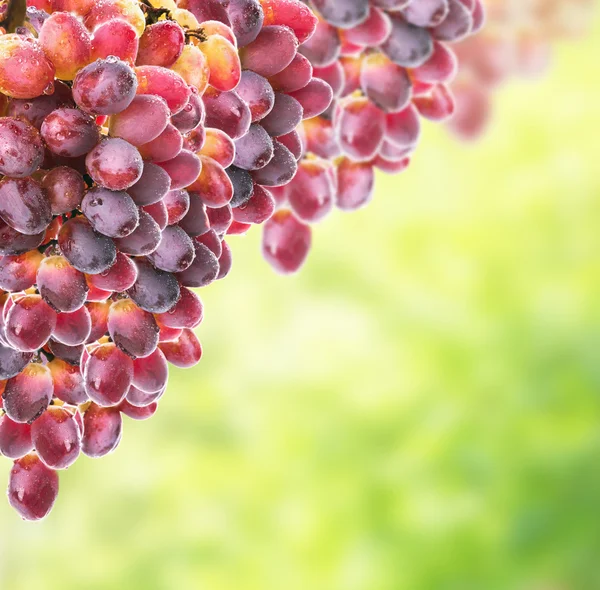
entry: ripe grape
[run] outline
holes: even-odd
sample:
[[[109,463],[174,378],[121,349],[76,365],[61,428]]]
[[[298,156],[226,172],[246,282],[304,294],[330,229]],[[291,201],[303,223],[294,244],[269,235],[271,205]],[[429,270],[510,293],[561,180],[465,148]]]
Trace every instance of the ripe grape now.
[[[51,510],[58,494],[58,476],[56,472],[44,465],[37,455],[31,454],[16,460],[10,474],[8,490],[8,498],[11,505],[23,519],[33,521],[43,519]]]
[[[91,403],[85,412],[83,418],[83,423],[82,450],[84,454],[92,458],[97,458],[105,456],[115,450],[121,440],[122,430],[122,419],[119,410],[115,407],[102,407],[95,403]]]
[[[136,93],[138,82],[134,70],[125,62],[111,55],[104,59],[99,59],[79,70],[73,81],[73,97],[78,107],[89,114],[96,115],[111,115],[116,114],[126,109],[132,101]]]
[[[46,466],[52,469],[66,469],[75,462],[81,450],[81,433],[72,413],[65,409],[57,407],[50,407],[31,425],[31,435],[34,447],[39,457]]]
[[[44,157],[44,150],[40,135],[35,127],[26,121],[11,117],[0,117],[0,173],[14,178],[22,178],[33,174],[40,166]]]

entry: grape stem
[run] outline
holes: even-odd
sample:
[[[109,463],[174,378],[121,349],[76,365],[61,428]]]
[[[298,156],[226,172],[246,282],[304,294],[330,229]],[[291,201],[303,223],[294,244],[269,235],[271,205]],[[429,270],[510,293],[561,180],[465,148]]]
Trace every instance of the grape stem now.
[[[26,11],[27,9],[26,0],[0,0],[0,25],[2,27],[9,33],[13,33],[20,27],[24,26],[26,18]]]

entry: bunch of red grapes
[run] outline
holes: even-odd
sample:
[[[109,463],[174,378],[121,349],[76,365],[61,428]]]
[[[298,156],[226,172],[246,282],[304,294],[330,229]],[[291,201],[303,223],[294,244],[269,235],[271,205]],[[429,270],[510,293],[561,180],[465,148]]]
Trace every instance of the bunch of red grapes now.
[[[316,114],[330,105],[332,93],[328,84],[316,79],[302,95],[293,98],[270,81],[293,61],[300,46],[315,29],[316,18],[304,4],[293,0],[259,3],[255,0],[232,0],[226,5],[202,0],[152,6],[132,0],[40,0],[29,6],[26,21],[0,37],[0,88],[2,95],[0,134],[0,389],[2,393],[0,452],[14,461],[8,492],[10,504],[26,519],[42,519],[52,507],[58,492],[57,470],[69,468],[81,453],[97,458],[114,450],[121,437],[123,415],[142,420],[153,415],[168,383],[168,363],[187,369],[199,361],[203,350],[193,330],[202,322],[203,304],[194,291],[228,275],[232,257],[225,238],[271,217],[276,204],[268,189],[290,182],[296,171],[302,145],[295,129],[304,112]]]
[[[0,453],[14,461],[8,488],[9,502],[25,520],[39,520],[49,513],[58,495],[58,470],[69,468],[81,453],[96,459],[113,451],[120,441],[123,415],[140,421],[153,415],[168,383],[168,363],[184,369],[196,365],[203,352],[194,330],[203,319],[203,304],[194,290],[227,276],[233,260],[225,236],[245,233],[252,225],[265,223],[263,247],[266,258],[280,272],[293,272],[301,266],[310,247],[310,223],[320,220],[334,205],[347,210],[363,206],[372,195],[374,166],[388,172],[403,171],[419,137],[419,116],[439,121],[451,115],[454,105],[447,84],[456,72],[456,60],[447,45],[478,30],[484,18],[480,0],[319,0],[310,5],[297,0],[110,0],[30,0],[26,12],[21,0],[0,1],[0,337]]]
[[[493,111],[493,98],[496,90],[508,80],[515,77],[528,78],[537,77],[546,70],[551,58],[553,45],[560,40],[580,37],[587,31],[595,6],[595,0],[486,0],[487,23],[483,33],[462,42],[455,48],[461,64],[460,71],[452,87],[455,97],[456,106],[455,113],[448,125],[452,132],[462,139],[470,140],[479,139],[486,129]]]
[[[375,181],[375,168],[392,175],[405,171],[419,142],[421,117],[437,122],[446,120],[454,113],[454,100],[448,85],[456,75],[458,62],[449,45],[478,32],[485,21],[482,0],[311,0],[310,5],[319,17],[316,33],[301,47],[293,65],[296,69],[295,75],[280,82],[284,89],[302,98],[311,64],[313,75],[331,84],[335,101],[318,117],[314,111],[301,127],[305,145],[305,153],[293,181],[274,192],[280,210],[265,224],[263,236],[263,255],[281,273],[296,272],[304,262],[311,246],[311,224],[321,221],[336,207],[345,211],[356,210],[366,205],[372,198]]]

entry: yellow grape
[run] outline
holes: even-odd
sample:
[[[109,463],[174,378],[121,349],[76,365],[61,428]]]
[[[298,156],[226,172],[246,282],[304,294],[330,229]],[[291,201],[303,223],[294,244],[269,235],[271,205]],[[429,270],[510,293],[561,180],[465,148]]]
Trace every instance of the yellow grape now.
[[[177,61],[170,68],[176,72],[190,85],[196,87],[201,94],[204,92],[208,85],[210,73],[209,67],[206,59],[202,51],[193,45],[186,45]]]

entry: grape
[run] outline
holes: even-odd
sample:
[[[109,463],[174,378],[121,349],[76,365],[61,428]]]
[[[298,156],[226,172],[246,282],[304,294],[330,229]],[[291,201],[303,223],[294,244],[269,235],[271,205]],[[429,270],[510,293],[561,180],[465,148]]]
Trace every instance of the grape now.
[[[127,256],[118,251],[116,258],[115,263],[107,270],[99,274],[89,276],[88,280],[95,287],[109,291],[123,292],[133,285],[137,276],[137,269],[133,261]]]
[[[473,25],[473,16],[467,7],[460,0],[448,0],[448,12],[445,18],[432,30],[432,34],[439,40],[454,42],[464,38],[471,32]]]
[[[233,222],[233,215],[231,205],[226,205],[219,208],[211,208],[207,209],[207,213],[211,229],[220,235],[223,235],[229,231],[229,229]]]
[[[371,47],[378,46],[386,40],[390,34],[392,27],[391,22],[387,14],[383,11],[375,6],[371,6],[370,13],[366,20],[354,27],[344,31],[344,39],[348,42],[359,45]],[[423,0],[419,0],[413,4],[423,4]]]
[[[32,453],[16,461],[11,471],[8,489],[8,498],[11,505],[24,520],[33,521],[43,519],[51,510],[58,494],[58,477],[56,472],[45,466],[39,458]]]
[[[388,114],[386,117],[386,126],[385,137],[397,146],[405,148],[414,146],[418,141],[420,134],[420,121],[416,110],[412,105],[398,113]]]
[[[246,171],[232,166],[225,170],[232,183],[234,191],[234,195],[229,204],[232,207],[237,207],[245,203],[253,195],[254,184],[251,175]]]
[[[262,250],[264,256],[271,265],[281,274],[288,274],[296,272],[304,263],[311,245],[311,232],[310,227],[298,221],[290,211],[280,210],[274,214],[272,218],[267,221],[264,227]]]
[[[246,135],[235,142],[235,156],[234,163],[236,167],[246,170],[257,170],[266,166],[273,156],[273,143],[267,132],[263,126],[258,124],[253,124]],[[277,123],[277,119],[273,119],[273,123],[271,129],[279,124],[285,129],[286,121]],[[235,184],[234,186],[234,196],[235,194]]]
[[[218,34],[210,36],[197,47],[191,46],[186,47],[188,52],[199,52],[203,59],[197,59],[198,62],[193,69],[200,74],[200,79],[194,86],[203,93],[209,83],[214,88],[223,92],[233,90],[239,83],[241,76],[241,64],[236,47],[227,39]],[[188,83],[192,82],[188,79]]]
[[[194,366],[200,361],[202,354],[202,348],[200,343],[193,331],[185,328],[178,339],[172,342],[165,342],[160,344],[159,347],[164,354],[168,362],[179,368],[190,368]]]
[[[160,201],[166,196],[171,187],[171,179],[165,170],[161,167],[150,162],[144,162],[142,174],[137,182],[126,190],[137,206],[143,206],[151,205]]]
[[[109,138],[104,140],[91,150],[86,157],[86,167],[93,180],[105,188],[115,191],[125,190],[136,183],[140,179],[143,169],[142,157],[135,147],[120,138]]]
[[[50,407],[32,424],[31,434],[35,449],[39,457],[48,468],[55,469],[66,469],[75,462],[81,451],[81,433],[72,413],[62,408],[56,407]]]
[[[190,11],[196,18],[200,22],[209,21],[213,20],[222,22],[227,25],[229,25],[229,18],[227,12],[225,3],[220,0],[181,0],[178,4],[179,7]]]
[[[125,401],[129,409],[133,407],[138,408],[144,408],[152,405],[163,396],[166,387],[163,389],[155,393],[147,393],[139,389],[134,385],[132,385],[126,397]],[[166,360],[163,355],[164,364],[168,371],[168,365]],[[155,351],[162,354],[164,354],[159,350]],[[122,405],[118,408],[122,410]],[[143,361],[146,359],[139,359]]]
[[[168,225],[173,225],[179,223],[186,215],[190,207],[190,197],[188,191],[181,189],[176,189],[168,192],[163,199],[163,202],[167,208],[168,218]]]
[[[303,110],[303,119],[311,118],[321,114],[330,106],[333,98],[333,92],[330,86],[325,82],[317,78],[315,78],[301,89],[292,93],[291,96],[300,103]]]
[[[392,26],[392,30],[389,37],[381,46],[382,51],[394,62],[401,66],[409,68],[414,68],[423,64],[431,55],[433,51],[433,40],[430,33],[426,29],[415,26],[407,22],[399,16],[394,16],[390,15]]]
[[[57,108],[64,106],[74,106],[71,90],[67,85],[59,81],[55,81],[54,93],[47,95],[38,96],[32,99],[11,99],[7,106],[6,112],[7,116],[26,120],[39,130],[45,117]]]
[[[162,162],[170,160],[179,154],[183,146],[183,138],[180,132],[173,124],[169,123],[161,134],[155,139],[145,144],[139,146],[139,151],[143,158],[155,162]]]
[[[43,257],[36,249],[23,254],[12,256],[0,256],[0,289],[7,291],[22,291],[28,289],[34,285],[36,281],[36,274]]]
[[[288,134],[278,137],[277,140],[289,150],[297,161],[301,159],[305,152],[305,148],[303,139],[298,132],[294,130]]]
[[[299,48],[300,53],[307,58],[316,67],[325,67],[335,62],[339,58],[342,44],[338,31],[335,27],[324,20],[320,20],[313,36]],[[307,84],[310,79],[310,75],[306,82]]]
[[[249,108],[239,95],[233,91],[227,92],[221,92],[210,89],[204,94],[204,101],[206,109],[206,126],[216,128],[222,130],[232,139],[237,139],[247,133],[251,123],[251,113]]]
[[[45,366],[39,363],[30,363],[16,376],[8,380],[3,396],[4,400],[4,410],[11,420],[20,423],[32,423],[48,408],[53,394],[53,384],[50,370]]]
[[[244,69],[251,70],[267,78],[280,72],[290,64],[296,54],[298,46],[298,40],[294,34],[288,27],[275,25],[264,27],[254,41],[240,50],[241,63]]]
[[[50,202],[52,215],[60,215],[72,212],[79,207],[83,198],[85,191],[85,183],[81,174],[72,168],[65,166],[59,166],[49,171],[44,177],[41,184]]]
[[[108,333],[107,323],[108,319],[108,315],[111,303],[105,301],[103,302],[90,302],[86,303],[86,307],[89,311],[92,322],[92,329],[88,339],[88,343],[98,340]]]
[[[313,74],[313,67],[310,61],[303,55],[298,53],[287,67],[276,75],[269,78],[269,82],[271,86],[275,91],[286,92],[291,92],[299,90],[305,86],[311,81]],[[237,91],[241,96],[242,94],[238,87]]]
[[[361,87],[365,95],[378,107],[386,112],[398,112],[408,106],[412,92],[412,84],[406,70],[394,63],[384,55],[375,53],[364,58],[360,76]]]
[[[89,33],[81,21],[75,16],[66,12],[55,12],[46,19],[39,33],[39,42],[44,52],[56,69],[55,76],[63,80],[73,80],[78,70],[87,65],[91,59],[91,41]]]
[[[222,167],[226,169],[232,164],[236,156],[236,143],[224,132],[219,129],[214,129],[210,128],[206,130],[205,141],[199,153],[203,156],[210,158],[218,163]]]
[[[347,99],[340,107],[337,125],[340,145],[344,153],[356,161],[367,161],[375,156],[383,141],[386,125],[385,113],[378,108],[365,97]]]
[[[198,92],[191,92],[188,102],[180,112],[171,117],[171,123],[182,133],[186,133],[195,129],[204,122],[205,114],[204,104]]]
[[[19,232],[28,235],[35,235],[46,229],[52,218],[50,203],[40,184],[30,177],[20,179],[5,177],[0,183],[0,216],[6,223]]]
[[[95,30],[98,25],[111,21],[116,18],[125,20],[135,28],[138,35],[141,35],[145,27],[145,18],[138,2],[134,0],[97,0],[86,14],[85,23],[89,30]]]
[[[51,338],[47,344],[50,351],[55,357],[75,366],[79,366],[83,349],[83,345],[73,346],[68,346],[52,339]],[[56,381],[54,385],[56,390],[57,386]]]
[[[143,407],[138,407],[131,404],[125,399],[119,406],[119,410],[124,414],[132,419],[137,420],[144,420],[148,419],[153,416],[156,411],[158,407],[156,402],[150,404]]]
[[[51,94],[53,89],[55,69],[52,63],[46,56],[39,43],[33,39],[15,34],[0,35],[0,54],[2,58],[0,62],[0,92],[10,97],[21,99],[29,99],[37,97],[43,94]]]
[[[23,352],[7,346],[0,341],[0,380],[4,381],[18,375],[33,357],[33,352]]]
[[[439,24],[447,17],[449,10],[449,5],[448,0],[421,0],[418,2],[412,2],[402,11],[404,18],[410,23],[418,27],[427,28],[434,27]]]
[[[168,213],[165,204],[161,201],[157,202],[157,203],[143,207],[142,210],[149,214],[154,220],[158,225],[161,232],[167,227],[168,223]]]
[[[109,333],[116,346],[132,358],[145,357],[153,353],[158,344],[158,335],[159,329],[152,314],[141,309],[129,299],[123,299],[113,303],[110,307],[107,324]]]
[[[165,129],[169,121],[170,112],[166,102],[161,97],[150,95],[137,95],[127,108],[110,118],[109,132],[111,136],[121,138],[135,146],[147,143],[158,137]]]
[[[288,194],[288,201],[293,211],[299,219],[311,223],[319,221],[332,210],[336,188],[332,176],[329,162],[322,160],[312,159],[302,161],[298,167],[298,171],[294,179],[290,184]]]
[[[194,241],[194,250],[195,254],[193,262],[187,269],[182,272],[177,273],[177,278],[181,284],[190,287],[203,287],[208,285],[216,279],[219,269],[217,258],[211,250],[203,244]],[[168,309],[163,310],[168,312]]]
[[[304,4],[298,0],[259,0],[264,12],[264,25],[270,25],[274,24],[287,26],[293,31],[299,43],[304,43],[314,32],[317,23],[317,19],[313,12]]]
[[[346,82],[346,75],[344,69],[339,61],[336,62],[327,67],[319,68],[315,68],[313,71],[314,77],[324,80],[331,87],[334,97],[339,97],[343,90]]]
[[[458,66],[457,60],[453,52],[437,40],[434,44],[434,50],[430,58],[424,64],[413,70],[413,74],[419,81],[435,83],[436,82],[448,82],[454,79],[457,72]]]
[[[172,114],[176,114],[184,108],[188,101],[191,91],[183,78],[177,72],[158,66],[141,66],[135,68],[135,73],[138,83],[137,90],[137,94],[144,95],[146,94],[159,96],[165,100]]]
[[[37,288],[44,301],[58,312],[73,312],[80,308],[85,302],[88,289],[84,274],[71,266],[65,258],[57,255],[44,258],[41,263],[37,272]]]
[[[13,459],[18,459],[26,455],[33,450],[33,443],[31,437],[31,426],[28,424],[17,423],[10,419],[6,414],[0,417],[0,453],[6,457]]]
[[[153,263],[156,268],[169,272],[180,272],[186,269],[192,264],[194,257],[194,246],[192,240],[182,228],[176,225],[170,225],[162,233],[161,242],[155,251],[147,257]]]
[[[224,240],[223,243],[223,247],[221,255],[218,260],[219,264],[219,273],[216,280],[220,280],[226,277],[229,273],[232,267],[233,260],[231,250],[228,245]]]
[[[35,127],[25,121],[10,117],[0,117],[0,173],[15,178],[22,178],[34,173],[40,166],[44,157],[44,149],[40,135]]]
[[[83,371],[85,388],[90,399],[100,406],[107,407],[118,405],[124,398],[132,382],[133,376],[133,361],[113,343],[108,343],[100,345],[89,353],[89,358],[86,363]]]
[[[70,364],[60,358],[54,358],[48,365],[53,381],[53,393],[55,397],[68,404],[73,405],[77,405],[85,403],[88,399],[84,384],[83,377],[78,366]]]
[[[187,150],[181,150],[177,156],[170,160],[158,164],[167,172],[171,180],[170,189],[180,189],[190,185],[197,179],[201,171],[202,165],[201,159],[193,153]]]
[[[116,114],[126,109],[134,98],[138,84],[135,72],[127,63],[113,56],[109,56],[105,59],[99,59],[81,69],[74,78],[73,87],[73,97],[78,107],[89,114],[96,115],[111,115]]]
[[[105,59],[110,56],[114,56],[130,65],[134,65],[138,51],[139,43],[136,30],[128,22],[118,19],[114,19],[100,25],[94,30],[91,42],[91,60]]]
[[[442,121],[448,119],[454,112],[455,106],[453,97],[446,85],[438,84],[434,86],[429,95],[415,97],[414,104],[420,115],[430,120],[437,121]]]
[[[274,153],[273,157],[267,165],[261,169],[252,172],[252,178],[258,184],[270,187],[282,186],[288,183],[295,175],[297,168],[296,160],[290,151],[278,141],[274,140],[273,143],[274,149]]]
[[[122,430],[122,419],[119,410],[115,407],[102,407],[92,402],[85,412],[83,418],[83,422],[84,426],[82,440],[82,450],[84,454],[92,458],[97,458],[105,456],[115,450],[121,440]]]
[[[157,248],[161,238],[161,231],[159,226],[148,213],[144,211],[139,211],[139,223],[136,229],[132,233],[125,237],[116,239],[114,243],[120,252],[134,256],[144,256],[150,254]],[[106,271],[112,264],[104,269]]]
[[[179,298],[180,292],[179,284],[172,274],[154,268],[150,262],[141,258],[136,260],[136,265],[138,269],[138,276],[136,282],[127,292],[131,298],[140,308],[151,313],[162,313],[167,311],[172,308]]]
[[[353,162],[346,157],[337,165],[337,182],[336,205],[339,209],[347,211],[352,211],[364,206],[371,200],[373,194],[375,177],[372,166],[366,163],[359,163]]]
[[[227,8],[231,26],[239,47],[243,47],[255,40],[263,25],[264,17],[262,8],[258,0],[230,0]]]
[[[272,110],[261,121],[261,125],[271,136],[275,137],[289,133],[295,129],[303,118],[303,108],[299,101],[287,94],[276,92],[274,104]]]
[[[233,196],[233,186],[230,179],[223,167],[217,162],[211,158],[200,156],[202,163],[202,169],[199,176],[193,184],[188,187],[190,194],[190,199],[192,194],[196,194],[201,201],[208,207],[220,207],[230,202]],[[193,216],[192,209],[193,204],[191,201],[190,206],[190,210],[180,225],[189,232],[187,228],[190,222],[196,224],[192,219],[187,220]],[[190,235],[200,235],[191,233]]]
[[[157,321],[163,326],[174,328],[195,328],[203,321],[203,305],[198,295],[194,292],[186,288],[182,288],[180,298],[176,304],[166,312],[156,316]]]
[[[254,185],[253,194],[248,201],[233,209],[233,216],[236,221],[242,223],[262,224],[271,217],[275,209],[275,201],[272,195],[265,189],[258,185]]]
[[[61,252],[73,267],[86,274],[97,274],[106,271],[114,264],[116,257],[116,250],[115,243],[108,237],[96,232],[85,218],[77,217],[67,221],[60,230],[58,237],[58,244]]]
[[[69,346],[77,346],[85,343],[88,339],[91,333],[92,322],[90,314],[86,307],[82,305],[80,308],[72,312],[65,312],[58,314],[56,325],[53,331],[53,338],[59,342]]]
[[[139,50],[137,54],[136,65],[144,65],[161,66],[168,68],[173,65],[182,53],[185,43],[185,37],[183,29],[174,21],[166,20],[151,25],[145,28],[143,35],[139,38]]]
[[[272,85],[269,80],[258,74],[250,70],[244,70],[242,74],[239,85],[236,89],[236,92],[250,110],[252,123],[259,121],[267,115],[273,107],[275,97]],[[285,70],[278,74],[283,77]]]
[[[190,236],[198,236],[207,232],[210,226],[210,223],[206,211],[206,207],[199,193],[189,191],[188,196],[189,203],[187,212],[179,222],[179,226]],[[224,173],[223,173],[229,183],[230,182]]]
[[[156,350],[146,357],[134,360],[134,370],[133,387],[147,394],[158,394],[163,392],[166,387],[168,379],[168,367],[166,359],[160,348]],[[127,400],[134,405],[148,405],[139,403],[141,396],[134,396],[130,390],[127,395]],[[152,399],[149,403],[157,400]]]
[[[81,206],[82,211],[94,229],[103,235],[115,238],[122,238],[131,234],[139,224],[139,214],[135,202],[125,191],[113,191],[103,188],[97,187],[88,191],[83,200]]]
[[[21,352],[35,352],[46,344],[56,326],[56,313],[39,295],[29,294],[16,300],[5,318],[5,330],[7,343]]]

